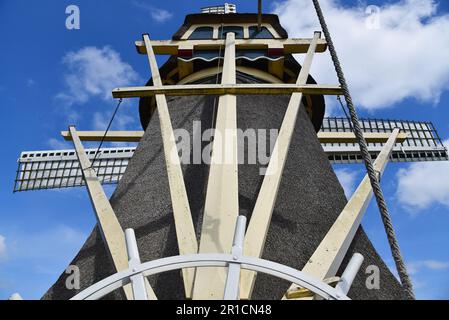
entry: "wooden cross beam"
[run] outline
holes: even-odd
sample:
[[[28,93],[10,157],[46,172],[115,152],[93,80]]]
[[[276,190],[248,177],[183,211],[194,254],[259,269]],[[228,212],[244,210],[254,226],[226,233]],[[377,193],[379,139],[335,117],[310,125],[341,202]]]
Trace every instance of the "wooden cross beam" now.
[[[358,142],[353,132],[318,132],[317,136],[321,144],[322,143],[358,143]],[[367,143],[386,143],[390,137],[392,133],[385,133],[367,132],[363,134],[363,135]],[[405,141],[408,137],[407,133],[402,132],[397,134],[396,143],[401,143]]]
[[[318,140],[322,143],[358,143],[354,133],[350,132],[320,132],[317,133]],[[108,131],[104,141],[111,142],[139,142],[144,135],[144,131]],[[78,136],[81,141],[101,141],[105,135],[105,131],[77,131]],[[386,143],[392,133],[364,133],[365,140],[369,143]],[[408,133],[400,132],[395,142],[402,143],[408,138]],[[72,139],[69,131],[62,131],[61,136],[67,141],[71,141]]]
[[[258,49],[279,48],[283,48],[285,54],[289,54],[306,53],[313,39],[235,39],[235,46],[236,50],[243,49]],[[225,39],[205,39],[203,40],[153,40],[152,43],[153,50],[156,55],[178,55],[178,51],[181,46],[183,50],[198,50],[205,49],[212,50],[216,49],[217,50],[225,45]],[[327,48],[327,42],[323,39],[318,39],[316,47],[316,52],[324,52]],[[147,54],[146,47],[144,41],[136,41],[135,43],[138,53],[143,54]]]
[[[83,141],[99,141],[103,140],[107,142],[139,142],[144,135],[144,131],[108,131],[107,133],[104,131],[78,131],[77,133],[80,140]],[[71,141],[72,137],[69,131],[61,131],[61,136],[67,141]]]
[[[237,95],[264,94],[272,95],[277,94],[283,94],[302,93],[308,95],[343,95],[342,88],[338,85],[298,84],[210,84],[195,84],[193,85],[167,85],[163,87],[148,86],[132,87],[117,88],[112,91],[113,98],[123,98],[150,97],[159,94],[164,94],[170,96],[185,96],[208,95],[224,95],[228,94]]]

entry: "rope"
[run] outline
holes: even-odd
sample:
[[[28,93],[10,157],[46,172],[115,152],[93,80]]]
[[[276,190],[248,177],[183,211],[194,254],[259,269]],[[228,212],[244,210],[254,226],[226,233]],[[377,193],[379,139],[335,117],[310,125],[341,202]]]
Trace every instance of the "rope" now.
[[[109,131],[115,117],[118,111],[121,104],[122,104],[123,100],[124,99],[120,98],[113,114],[110,120],[106,130],[98,147],[93,160],[90,168],[94,168],[93,167],[98,155],[101,148]]]
[[[381,215],[391,250],[402,285],[410,299],[414,299],[413,287],[405,266],[396,237],[395,233],[385,199],[375,170],[373,166],[372,159],[368,150],[367,146],[350,93],[344,75],[342,68],[340,63],[328,28],[318,0],[312,0],[328,46],[341,87],[343,91],[347,106],[348,107],[355,134],[360,148],[371,184]]]

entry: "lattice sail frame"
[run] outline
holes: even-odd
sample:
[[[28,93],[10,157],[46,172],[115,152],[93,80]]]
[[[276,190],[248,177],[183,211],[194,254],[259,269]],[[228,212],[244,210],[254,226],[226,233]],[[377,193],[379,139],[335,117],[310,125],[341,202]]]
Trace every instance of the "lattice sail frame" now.
[[[71,150],[58,150],[23,152],[18,160],[18,169],[13,192],[48,189],[85,186],[75,150]],[[447,150],[443,144],[432,122],[407,121],[383,119],[363,119],[359,121],[365,133],[391,133],[394,128],[400,128],[402,132],[407,133],[407,138],[402,142],[396,142],[390,160],[392,162],[448,161],[448,155]],[[357,142],[339,142],[338,136],[333,136],[333,142],[324,139],[322,133],[352,133],[350,122],[347,118],[324,117],[322,130],[318,135],[324,150],[328,156],[331,163],[338,164],[363,163]],[[135,146],[125,148],[105,148],[101,149],[93,166],[97,173],[99,179],[102,184],[114,184],[119,182],[123,175],[129,162],[135,152]],[[374,159],[385,144],[380,142],[367,142]],[[94,159],[96,149],[86,149],[89,159]]]
[[[361,119],[360,124],[364,133],[391,133],[395,128],[399,128],[402,132],[407,134],[407,138],[403,141],[395,144],[390,160],[392,162],[411,162],[434,161],[448,161],[448,153],[446,148],[442,142],[434,126],[431,122],[406,121],[401,120],[381,119]],[[328,156],[331,163],[338,164],[362,163],[363,161],[358,144],[355,142],[323,142],[322,145],[324,150]],[[349,119],[332,117],[323,119],[322,132],[352,132],[351,124]],[[384,144],[379,142],[370,142],[368,139],[368,148],[374,160],[381,150]]]
[[[47,189],[63,188],[85,186],[85,182],[83,176],[75,150],[56,150],[44,151],[22,152],[18,162],[18,169],[15,182],[14,191],[23,191]],[[136,148],[104,148],[100,149],[99,154],[93,166],[97,174],[98,178],[102,184],[115,184],[121,179]],[[94,159],[97,149],[87,149],[86,152],[90,160]]]

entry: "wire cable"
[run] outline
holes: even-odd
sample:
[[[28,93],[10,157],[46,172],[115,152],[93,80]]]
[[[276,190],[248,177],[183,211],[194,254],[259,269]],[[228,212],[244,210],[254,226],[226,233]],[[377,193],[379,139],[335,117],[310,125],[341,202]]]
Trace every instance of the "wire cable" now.
[[[93,168],[95,162],[102,146],[112,125],[114,119],[119,109],[121,104],[122,104],[123,100],[124,99],[120,98],[113,114],[110,120],[106,130],[104,134],[98,147],[93,160],[90,168]]]

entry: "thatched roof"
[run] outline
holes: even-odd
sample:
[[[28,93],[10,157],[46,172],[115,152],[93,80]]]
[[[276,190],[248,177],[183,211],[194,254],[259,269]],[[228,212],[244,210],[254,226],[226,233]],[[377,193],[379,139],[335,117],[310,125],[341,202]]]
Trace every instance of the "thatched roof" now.
[[[302,107],[299,114],[273,216],[267,239],[264,258],[301,269],[325,235],[346,203],[344,192],[316,136],[315,130],[305,111]],[[158,117],[154,116],[150,120],[147,130],[111,200],[114,209],[123,228],[135,228],[142,261],[147,261],[178,254],[172,210]],[[406,297],[399,283],[376,252],[361,227],[357,233],[348,255],[358,252],[365,256],[365,261],[349,295],[352,299],[402,299]],[[279,128],[290,96],[238,96],[237,103],[239,128]],[[94,229],[89,238],[71,264],[77,265],[81,272],[82,290],[114,272],[98,230]],[[197,120],[202,121],[202,131],[211,127],[214,102],[214,97],[192,96],[188,97],[174,97],[169,99],[169,108],[174,128],[184,128],[192,134],[192,121]],[[197,165],[182,165],[194,222],[197,232],[201,229],[202,214],[208,170],[207,164]],[[239,165],[239,191],[240,213],[250,218],[262,179],[259,173],[259,165]],[[149,279],[160,299],[183,299],[180,272],[173,272]],[[253,298],[279,299],[290,285],[272,278],[260,275],[257,280]],[[63,274],[45,295],[43,299],[68,299],[77,293],[65,288],[67,274]],[[369,265],[377,265],[381,272],[380,290],[368,290],[365,286],[365,268]],[[110,297],[121,298],[122,294],[118,293]],[[239,82],[249,81],[239,76]]]

